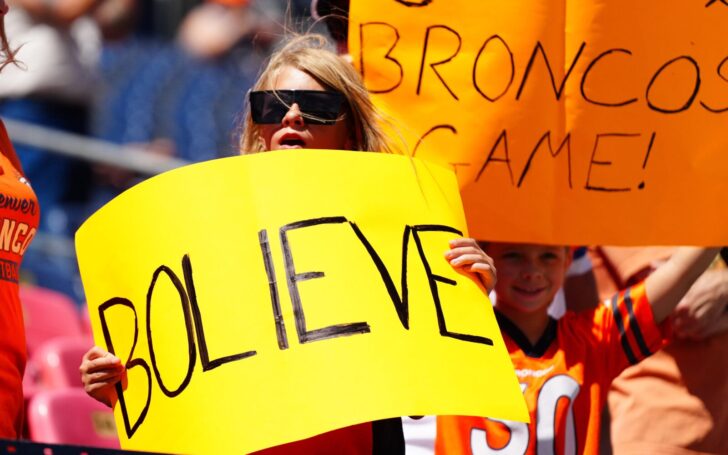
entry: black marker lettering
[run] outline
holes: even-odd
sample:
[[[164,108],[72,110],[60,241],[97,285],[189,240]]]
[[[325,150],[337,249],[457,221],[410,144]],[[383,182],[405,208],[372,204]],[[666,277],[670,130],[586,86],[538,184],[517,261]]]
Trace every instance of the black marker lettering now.
[[[430,4],[433,0],[408,1],[406,0],[395,0],[396,2],[408,7],[424,7]]]
[[[517,187],[521,187],[525,177],[529,170],[530,170],[531,164],[537,152],[543,143],[546,142],[550,154],[554,159],[559,155],[564,147],[566,147],[567,155],[569,188],[572,189],[571,158],[571,152],[570,133],[567,134],[555,152],[554,151],[551,142],[551,132],[549,131],[542,136],[533,149],[524,168],[517,184]]]
[[[514,55],[506,42],[498,35],[493,35],[486,40],[478,52],[475,59],[472,74],[472,78],[473,84],[476,90],[481,96],[489,101],[494,102],[496,101],[506,94],[513,82],[515,74],[515,68]],[[488,95],[482,90],[477,81],[477,69],[480,58],[488,45],[492,40],[496,40],[500,41],[508,54],[510,63],[510,75],[508,83],[498,95],[490,96]]]
[[[280,237],[286,270],[287,282],[293,308],[299,342],[303,344],[310,342],[351,335],[369,333],[371,327],[365,322],[359,322],[335,325],[313,330],[307,330],[305,317],[297,282],[324,277],[324,273],[319,271],[300,273],[296,272],[287,232],[291,230],[324,224],[335,224],[348,222],[345,217],[328,217],[322,218],[305,220],[288,224],[280,228]]]
[[[119,297],[115,297],[106,301],[98,307],[101,326],[107,349],[112,355],[117,355],[112,340],[105,314],[106,309],[119,305],[130,308],[134,315],[134,336],[128,359],[124,364],[127,372],[136,367],[144,369],[146,373],[148,386],[146,402],[140,414],[132,425],[129,416],[129,412],[125,400],[124,391],[120,380],[115,386],[115,388],[121,409],[126,434],[127,438],[131,438],[135,433],[139,426],[145,419],[151,403],[152,380],[151,371],[146,361],[140,358],[133,358],[134,352],[138,338],[138,318],[134,305],[127,299]]]
[[[183,285],[175,273],[168,266],[161,265],[154,271],[147,295],[147,305],[146,310],[147,314],[146,327],[146,332],[149,348],[150,359],[154,373],[160,388],[165,395],[169,397],[174,397],[178,395],[187,387],[190,382],[196,360],[196,349],[193,334],[193,326],[188,297]],[[185,322],[185,328],[188,347],[188,369],[185,377],[178,387],[174,390],[170,390],[165,384],[162,378],[156,362],[156,358],[153,343],[151,317],[152,299],[157,280],[159,276],[162,272],[167,276],[176,289],[179,295]]]
[[[572,61],[570,66],[565,75],[558,88],[556,86],[555,76],[554,75],[547,56],[540,41],[536,45],[532,53],[528,63],[520,86],[516,96],[516,100],[519,100],[527,80],[533,67],[536,57],[536,56],[539,51],[542,56],[548,72],[553,90],[557,100],[559,100],[562,94],[567,80],[581,54],[586,46],[585,42],[582,43],[578,50],[576,55]]]
[[[650,155],[651,151],[653,147],[656,136],[656,132],[653,132],[650,139],[642,166],[643,170],[646,169]],[[645,188],[645,182],[643,181],[637,186],[640,190]]]
[[[603,134],[598,134],[595,141],[594,147],[590,161],[586,180],[585,189],[594,191],[613,192],[622,192],[631,191],[631,188],[627,187],[611,187],[595,186],[591,184],[591,174],[593,165],[604,166],[612,166],[612,161],[599,161],[595,160],[595,157],[600,139],[604,137],[639,137],[641,134],[611,133],[605,133]]]
[[[724,67],[728,67],[728,56],[721,61],[716,70],[718,75],[723,81],[728,82],[728,76],[724,75],[723,72]],[[714,108],[709,106],[701,100],[700,105],[711,113],[722,113],[728,111],[728,105],[723,108]]]
[[[426,56],[430,38],[431,31],[438,29],[442,29],[447,30],[457,37],[458,43],[457,48],[452,55],[443,60],[429,64],[432,70],[453,98],[459,100],[457,96],[447,84],[436,68],[436,66],[442,65],[452,60],[460,51],[462,44],[462,39],[458,33],[453,29],[447,26],[441,25],[434,25],[428,27],[426,31],[422,55],[416,93],[420,95]]]
[[[263,229],[258,233],[266,274],[268,279],[270,295],[276,329],[276,334],[279,347],[282,350],[288,349],[287,333],[285,328],[285,324],[283,319],[275,272],[273,264],[267,230]]]
[[[696,61],[691,56],[679,56],[665,63],[659,68],[650,81],[646,90],[646,97],[648,105],[652,110],[667,114],[673,114],[685,111],[690,107],[696,97],[700,87],[701,82],[700,73],[700,69]],[[650,97],[650,91],[660,75],[668,68],[672,65],[681,61],[688,61],[695,71],[695,80],[693,86],[693,90],[689,97],[682,106],[672,109],[664,107],[659,107],[653,103]]]
[[[726,6],[728,6],[728,0],[710,0],[706,3],[705,7],[707,8],[716,3],[719,2]]]
[[[590,73],[600,60],[612,54],[619,53],[623,53],[631,56],[632,52],[626,49],[617,48],[613,49],[610,49],[600,54],[590,62],[582,77],[580,86],[581,94],[585,101],[596,105],[608,107],[615,107],[624,106],[636,102],[638,98],[632,98],[622,101],[614,102],[598,101],[587,95],[585,87],[587,83],[587,79]]]
[[[508,148],[507,131],[504,129],[493,146],[486,160],[476,176],[475,181],[478,182],[486,168],[490,162],[498,162],[505,163],[508,170],[511,183],[514,184],[513,172],[510,164],[510,160]],[[503,142],[505,154],[504,157],[494,157],[495,152],[501,142]]]
[[[424,251],[420,237],[420,232],[448,232],[455,233],[462,236],[462,232],[452,227],[441,225],[418,225],[412,227],[414,239],[418,249],[419,254],[427,275],[436,311],[440,333],[443,336],[458,339],[464,341],[488,345],[493,345],[493,341],[489,338],[482,336],[452,332],[447,329],[445,317],[439,297],[438,283],[442,283],[454,286],[457,285],[455,281],[433,273]]]
[[[182,265],[185,283],[189,297],[199,349],[202,368],[203,372],[211,370],[226,363],[243,359],[256,355],[256,351],[248,351],[237,354],[221,357],[216,359],[210,360],[206,337],[201,313],[197,299],[193,276],[193,270],[189,256],[185,254],[182,260]]]
[[[407,276],[407,264],[408,248],[411,226],[405,226],[403,237],[402,246],[401,297],[387,268],[379,255],[357,225],[353,222],[348,222],[361,242],[364,246],[378,270],[383,282],[392,301],[400,321],[405,329],[409,330],[409,318]]]
[[[642,168],[645,169],[648,163],[648,160],[650,156],[650,153],[654,144],[656,134],[654,131],[651,136],[651,137],[647,150],[643,163]]]

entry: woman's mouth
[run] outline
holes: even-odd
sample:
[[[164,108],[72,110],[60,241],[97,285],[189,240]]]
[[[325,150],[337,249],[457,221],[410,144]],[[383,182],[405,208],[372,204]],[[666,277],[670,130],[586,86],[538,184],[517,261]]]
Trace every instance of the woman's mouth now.
[[[281,139],[279,143],[281,149],[290,149],[305,148],[305,142],[299,137],[291,135],[292,136],[285,136]]]

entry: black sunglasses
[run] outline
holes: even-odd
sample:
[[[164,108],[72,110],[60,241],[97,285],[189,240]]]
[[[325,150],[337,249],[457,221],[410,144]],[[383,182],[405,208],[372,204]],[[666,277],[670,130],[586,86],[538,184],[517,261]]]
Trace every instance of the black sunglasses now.
[[[280,123],[293,104],[297,104],[306,122],[311,124],[332,125],[338,120],[344,104],[344,97],[340,92],[308,90],[268,90],[264,91],[253,91],[249,92],[250,109],[253,122],[257,124],[276,124]]]

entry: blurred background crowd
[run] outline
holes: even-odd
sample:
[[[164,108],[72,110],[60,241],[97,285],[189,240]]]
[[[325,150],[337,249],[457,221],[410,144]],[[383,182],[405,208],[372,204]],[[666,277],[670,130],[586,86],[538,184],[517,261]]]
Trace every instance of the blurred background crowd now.
[[[73,234],[89,215],[127,188],[157,172],[183,164],[237,154],[236,125],[243,112],[245,95],[255,80],[263,61],[287,31],[326,30],[312,19],[309,0],[57,0],[13,0],[5,22],[11,46],[19,48],[20,67],[7,66],[0,89],[0,115],[5,120],[23,165],[42,206],[40,229],[23,262],[23,281],[62,292],[81,305],[83,296],[73,245]]]

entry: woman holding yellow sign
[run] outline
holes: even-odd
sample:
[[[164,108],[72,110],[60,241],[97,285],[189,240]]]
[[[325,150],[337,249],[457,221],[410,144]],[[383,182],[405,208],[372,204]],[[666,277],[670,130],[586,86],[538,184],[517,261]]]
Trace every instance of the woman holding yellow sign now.
[[[307,35],[293,39],[272,57],[249,96],[249,111],[245,118],[244,131],[240,142],[241,154],[283,149],[322,149],[391,152],[392,148],[379,126],[381,119],[369,98],[368,93],[355,70],[348,62],[329,50],[325,39],[318,35]],[[343,453],[347,454],[404,453],[404,441],[400,418],[356,425],[285,445],[263,450],[264,454],[285,453]],[[117,357],[95,346],[85,354],[81,366],[82,378],[87,394],[111,406],[116,400],[115,384],[122,378],[126,368]],[[452,266],[470,274],[489,291],[495,285],[495,270],[491,260],[472,239],[458,239],[450,242],[450,249],[445,256]]]
[[[3,226],[9,226],[11,242],[5,242],[4,247],[0,246],[0,261],[3,265],[0,277],[0,438],[16,438],[21,437],[23,409],[22,377],[26,362],[25,341],[23,319],[18,292],[18,270],[23,254],[33,237],[39,220],[39,212],[36,196],[22,173],[19,161],[2,122],[0,120],[0,202],[0,217],[3,221]],[[9,64],[15,63],[14,52],[10,47],[5,34],[4,17],[8,10],[5,0],[0,0],[0,70]]]

